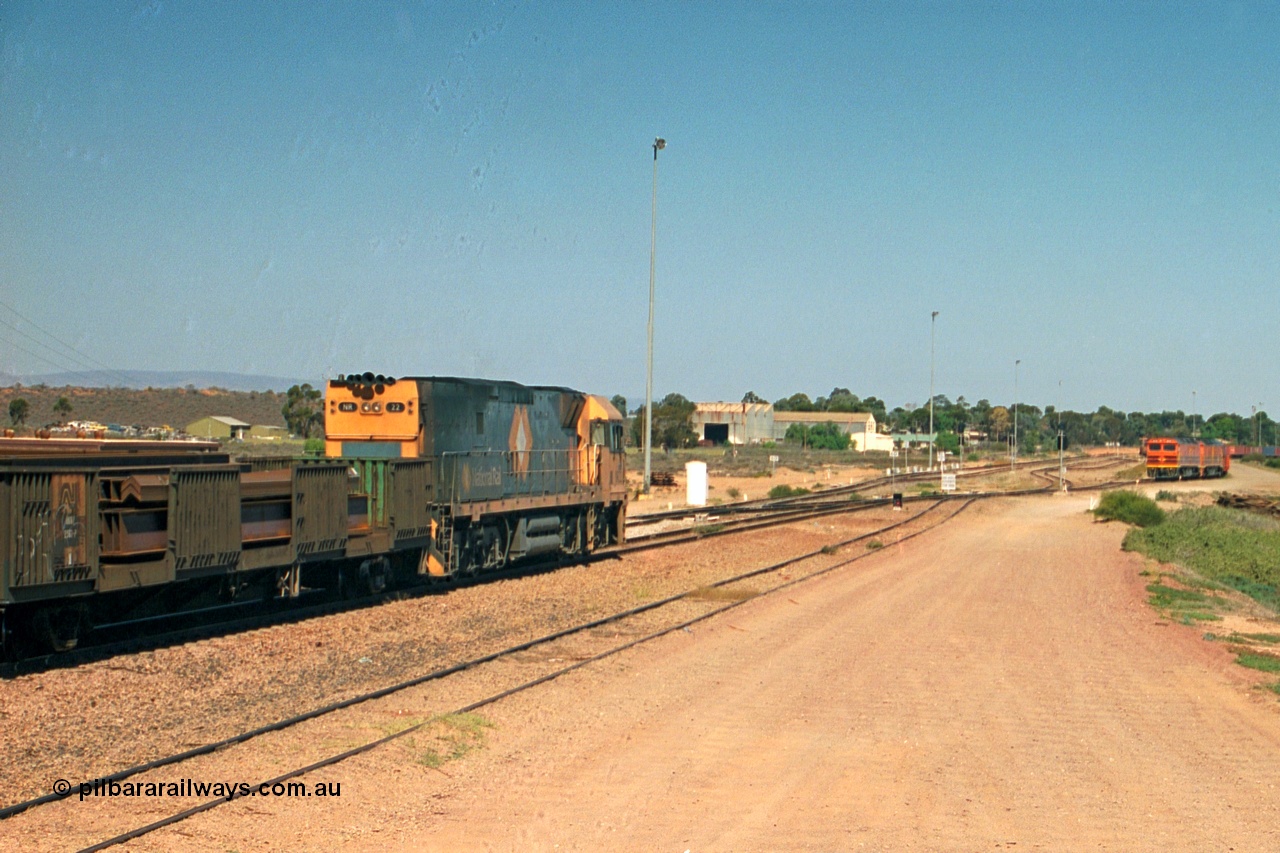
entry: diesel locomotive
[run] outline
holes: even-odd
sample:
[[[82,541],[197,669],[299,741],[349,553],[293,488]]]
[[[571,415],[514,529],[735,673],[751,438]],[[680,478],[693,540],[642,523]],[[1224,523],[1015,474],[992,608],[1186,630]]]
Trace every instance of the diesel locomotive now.
[[[1230,469],[1230,456],[1228,446],[1216,441],[1191,441],[1175,438],[1159,437],[1146,439],[1143,444],[1147,476],[1157,480],[1225,477]]]
[[[207,444],[116,442],[26,442],[0,439],[0,642],[5,652],[70,649],[91,626],[185,612],[249,597],[292,598],[309,589],[378,592],[392,585],[482,572],[527,559],[580,556],[625,539],[626,494],[622,415],[604,398],[558,387],[529,387],[510,382],[440,377],[393,378],[366,373],[330,380],[324,402],[325,456],[321,458],[237,460]]]

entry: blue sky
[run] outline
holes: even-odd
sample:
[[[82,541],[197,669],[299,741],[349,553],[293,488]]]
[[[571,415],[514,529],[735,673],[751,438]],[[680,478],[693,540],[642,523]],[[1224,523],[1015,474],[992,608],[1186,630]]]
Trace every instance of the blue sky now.
[[[1190,409],[1193,390],[1202,414],[1280,402],[1276,312],[1280,305],[1280,7],[1264,3],[368,3],[3,3],[0,21],[0,318],[23,330],[28,320],[111,368],[238,371],[314,380],[351,371],[487,376],[640,398],[644,390],[653,137],[669,140],[659,157],[655,393],[735,401],[750,389],[770,399],[840,386],[899,405],[928,399],[930,312],[937,309],[937,392],[1011,402],[1017,358],[1020,399],[1075,408]],[[15,347],[41,351],[0,325],[0,372],[45,373],[54,368]]]

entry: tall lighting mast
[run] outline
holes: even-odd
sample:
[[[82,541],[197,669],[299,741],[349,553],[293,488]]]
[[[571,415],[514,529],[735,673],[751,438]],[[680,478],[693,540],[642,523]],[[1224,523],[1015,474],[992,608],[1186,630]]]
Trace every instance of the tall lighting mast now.
[[[1014,401],[1013,436],[1013,446],[1011,456],[1011,467],[1016,464],[1018,448],[1017,438],[1018,432],[1018,367],[1020,364],[1020,358],[1015,361],[1015,397]]]
[[[934,456],[934,415],[934,370],[935,336],[936,319],[940,312],[934,310],[931,314],[931,348],[930,371],[930,390],[929,407],[930,413],[929,430],[931,437],[929,451],[929,470],[932,471]]]
[[[651,468],[652,418],[653,351],[654,306],[656,259],[656,211],[657,189],[657,152],[665,148],[666,143],[665,139],[658,137],[653,142],[653,180],[651,234],[651,255],[647,337],[647,368],[645,414],[645,461],[643,491],[647,495],[650,491],[652,477]]]

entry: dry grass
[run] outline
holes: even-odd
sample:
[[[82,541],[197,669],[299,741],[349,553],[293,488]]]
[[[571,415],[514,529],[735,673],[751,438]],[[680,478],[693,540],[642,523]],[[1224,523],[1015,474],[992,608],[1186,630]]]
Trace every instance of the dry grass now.
[[[730,587],[702,587],[692,591],[683,597],[687,599],[701,601],[743,601],[759,595],[759,591],[748,587]]]

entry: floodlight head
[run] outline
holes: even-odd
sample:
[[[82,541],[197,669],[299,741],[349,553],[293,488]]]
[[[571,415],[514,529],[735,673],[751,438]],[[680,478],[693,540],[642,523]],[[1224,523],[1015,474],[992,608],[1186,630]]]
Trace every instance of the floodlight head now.
[[[659,137],[655,138],[654,145],[655,150],[661,150],[665,149],[666,143],[666,139]]]

